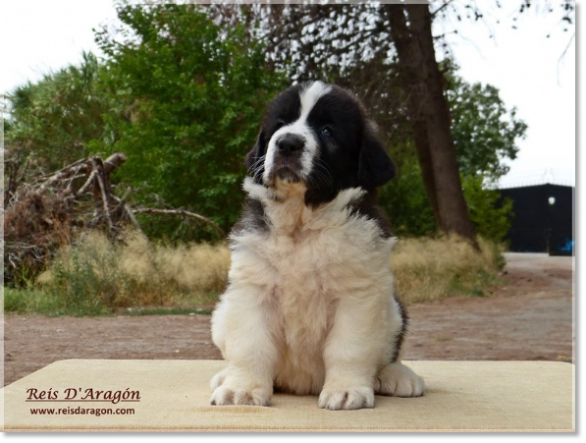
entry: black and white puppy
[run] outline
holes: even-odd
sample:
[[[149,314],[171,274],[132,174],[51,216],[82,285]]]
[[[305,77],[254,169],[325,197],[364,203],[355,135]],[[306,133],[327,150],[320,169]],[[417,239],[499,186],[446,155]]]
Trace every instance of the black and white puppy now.
[[[356,98],[341,88],[318,81],[292,86],[269,103],[257,144],[247,157],[250,175],[244,182],[247,199],[242,217],[230,235],[232,258],[228,289],[222,296],[212,317],[212,336],[227,362],[227,368],[216,375],[211,382],[213,405],[268,405],[274,389],[297,394],[319,394],[319,408],[338,409],[373,408],[375,394],[405,397],[422,396],[424,391],[423,380],[400,362],[400,349],[406,326],[407,314],[394,296],[389,260],[393,243],[384,214],[374,203],[374,189],[389,181],[395,174],[394,166],[376,137],[375,129]]]

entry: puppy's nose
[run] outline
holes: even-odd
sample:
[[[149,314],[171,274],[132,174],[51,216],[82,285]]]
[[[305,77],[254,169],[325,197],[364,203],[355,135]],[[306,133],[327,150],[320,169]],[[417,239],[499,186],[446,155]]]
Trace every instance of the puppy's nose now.
[[[286,156],[294,153],[301,150],[304,146],[304,142],[303,138],[293,134],[286,134],[278,140],[277,145],[278,150],[279,148],[279,153]]]

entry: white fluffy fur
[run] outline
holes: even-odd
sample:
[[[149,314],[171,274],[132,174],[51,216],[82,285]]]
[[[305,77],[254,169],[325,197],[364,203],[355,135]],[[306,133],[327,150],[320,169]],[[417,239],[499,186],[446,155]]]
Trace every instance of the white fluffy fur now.
[[[212,320],[212,337],[228,363],[227,368],[212,379],[212,404],[268,405],[274,385],[296,394],[320,394],[318,406],[330,409],[354,409],[374,406],[374,393],[403,396],[423,395],[423,380],[399,362],[386,366],[394,350],[394,340],[401,328],[401,318],[393,293],[393,280],[389,268],[389,257],[394,239],[382,239],[376,221],[349,214],[348,204],[365,192],[357,188],[344,190],[332,201],[315,209],[305,206],[303,198],[305,189],[303,184],[279,183],[273,191],[246,179],[244,188],[250,197],[263,201],[271,226],[269,233],[243,231],[232,236],[232,264],[229,275],[230,285],[214,312]]]

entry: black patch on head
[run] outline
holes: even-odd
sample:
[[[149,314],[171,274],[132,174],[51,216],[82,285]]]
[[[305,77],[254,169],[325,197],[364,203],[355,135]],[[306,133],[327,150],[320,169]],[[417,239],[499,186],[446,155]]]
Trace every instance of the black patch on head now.
[[[390,363],[394,363],[397,361],[404,339],[404,337],[407,332],[409,318],[406,310],[399,298],[395,297],[397,303],[399,308],[399,312],[402,319],[402,326],[400,332],[395,336],[394,341],[394,350],[391,359]]]
[[[301,108],[300,93],[301,85],[296,85],[282,92],[272,101],[268,105],[264,115],[262,127],[254,147],[247,155],[245,163],[248,169],[249,174],[257,184],[262,184],[262,178],[264,171],[264,158],[268,144],[273,134],[279,129],[286,124],[292,123],[299,118]]]
[[[319,145],[319,155],[314,159],[305,200],[307,205],[316,206],[331,201],[341,190],[359,186],[357,173],[360,153],[361,138],[364,131],[365,118],[361,107],[354,97],[344,90],[333,85],[330,92],[322,96],[314,106],[308,116],[307,122],[315,134]],[[329,135],[323,135],[325,130]]]
[[[359,201],[350,203],[351,215],[357,215],[375,221],[381,232],[381,237],[386,239],[391,237],[391,226],[389,218],[383,209],[375,204],[376,200],[376,195],[374,191],[368,193]]]
[[[270,228],[270,222],[266,215],[264,206],[259,200],[247,197],[245,200],[241,216],[238,222],[232,227],[232,233],[238,234],[245,231],[249,232],[268,233]]]
[[[372,128],[367,128],[366,132],[363,137],[362,146],[360,154],[358,172],[358,181],[360,186],[366,189],[373,189],[381,186],[385,184],[395,177],[396,173],[396,169],[380,142],[377,138]]]

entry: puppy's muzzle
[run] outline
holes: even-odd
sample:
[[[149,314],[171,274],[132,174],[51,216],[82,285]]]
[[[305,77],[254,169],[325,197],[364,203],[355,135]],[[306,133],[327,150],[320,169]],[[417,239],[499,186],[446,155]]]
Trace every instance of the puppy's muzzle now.
[[[295,134],[285,134],[277,139],[273,172],[275,177],[291,182],[297,182],[301,179],[300,174],[302,167],[301,162],[301,158],[305,145],[305,141],[303,137]]]

